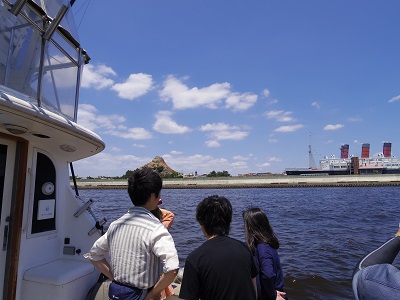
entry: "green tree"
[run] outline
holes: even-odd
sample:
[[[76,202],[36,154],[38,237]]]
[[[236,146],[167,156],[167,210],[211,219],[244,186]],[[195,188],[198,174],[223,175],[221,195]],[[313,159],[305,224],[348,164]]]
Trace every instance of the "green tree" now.
[[[228,172],[224,170],[225,171],[220,172],[219,170],[218,172],[214,171],[210,172],[207,176],[208,177],[229,177],[231,176]]]
[[[126,179],[130,177],[133,173],[135,171],[129,170],[127,170],[125,174],[121,176],[122,179]]]
[[[217,177],[217,174],[214,170],[208,174],[207,177]]]

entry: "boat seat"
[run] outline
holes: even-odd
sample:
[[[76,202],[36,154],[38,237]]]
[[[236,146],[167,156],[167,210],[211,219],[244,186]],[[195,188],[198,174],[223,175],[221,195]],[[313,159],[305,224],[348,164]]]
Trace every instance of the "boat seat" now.
[[[35,299],[79,299],[87,293],[93,283],[93,278],[95,281],[99,274],[95,270],[94,266],[89,262],[66,259],[60,259],[26,270],[23,276],[23,293],[26,297],[30,295],[35,295]],[[22,299],[30,299],[28,298],[22,297]]]
[[[29,269],[24,273],[24,280],[54,285],[64,285],[79,278],[87,275],[94,272],[94,266],[90,263],[64,259],[60,259],[43,265]]]

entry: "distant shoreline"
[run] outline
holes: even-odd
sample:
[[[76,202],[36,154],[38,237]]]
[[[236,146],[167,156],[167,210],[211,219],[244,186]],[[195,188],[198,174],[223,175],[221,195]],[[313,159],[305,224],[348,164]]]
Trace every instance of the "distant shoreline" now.
[[[352,187],[385,186],[400,186],[400,174],[380,174],[378,175],[344,175],[322,176],[294,176],[276,175],[245,177],[234,177],[212,178],[206,177],[175,179],[163,179],[163,189],[215,189],[238,188],[292,188],[315,187]],[[127,180],[115,180],[107,179],[103,180],[97,179],[88,180],[77,180],[77,185],[78,189],[127,189]],[[74,187],[73,181],[70,187]]]

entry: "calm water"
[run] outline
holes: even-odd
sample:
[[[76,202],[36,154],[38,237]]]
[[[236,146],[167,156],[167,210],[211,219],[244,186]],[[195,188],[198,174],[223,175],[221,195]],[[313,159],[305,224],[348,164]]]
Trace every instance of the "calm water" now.
[[[354,299],[351,287],[351,277],[354,266],[362,256],[385,241],[395,233],[400,220],[399,205],[400,187],[329,188],[256,189],[200,189],[162,190],[163,208],[173,211],[176,217],[171,230],[179,255],[182,268],[188,254],[206,240],[195,220],[195,207],[206,196],[216,194],[226,196],[233,205],[234,213],[230,236],[244,241],[243,221],[241,215],[242,211],[253,206],[258,206],[265,210],[281,243],[280,254],[285,276],[285,288],[290,300],[319,299]],[[106,217],[108,224],[126,212],[131,203],[126,190],[80,190],[80,195],[87,200],[91,198],[96,201],[91,207],[98,217]]]

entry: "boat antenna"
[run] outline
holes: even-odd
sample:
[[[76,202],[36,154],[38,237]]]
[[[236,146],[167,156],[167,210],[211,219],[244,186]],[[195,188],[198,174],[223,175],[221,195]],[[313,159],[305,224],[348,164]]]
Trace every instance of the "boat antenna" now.
[[[310,135],[309,140],[310,138],[309,147],[309,152],[308,150],[309,156],[309,169],[317,168],[316,167],[316,166],[312,152],[311,143],[311,132]]]
[[[76,177],[74,172],[74,168],[73,167],[72,162],[70,162],[70,166],[71,174],[74,185],[74,187],[76,195],[77,196],[79,197],[79,193],[76,181]]]
[[[82,16],[78,24],[77,23],[77,28],[78,30],[82,22],[85,17],[87,11],[91,2],[91,0],[87,0],[75,11],[74,16],[76,17],[77,15],[84,6],[85,4],[85,8]],[[76,0],[70,0],[70,3],[71,7],[73,6]]]

